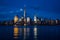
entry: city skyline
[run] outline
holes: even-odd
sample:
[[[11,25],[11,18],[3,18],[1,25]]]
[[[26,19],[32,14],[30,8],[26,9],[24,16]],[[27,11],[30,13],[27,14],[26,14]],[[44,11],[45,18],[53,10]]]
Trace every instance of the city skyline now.
[[[45,18],[37,17],[36,13],[33,18],[31,18],[28,16],[26,16],[26,6],[24,6],[24,9],[20,9],[20,11],[23,11],[23,16],[20,17],[17,15],[16,14],[13,20],[5,21],[1,22],[0,20],[0,25],[25,25],[23,26],[32,25],[60,25],[60,19],[54,19],[54,20],[50,18],[51,19]]]
[[[60,0],[0,0],[0,40],[60,40]]]
[[[22,8],[24,8],[24,3],[26,6],[26,14],[27,12],[26,17],[27,15],[30,16],[32,18],[34,15],[35,14],[39,17],[51,18],[54,19],[59,18],[60,20],[60,4],[59,0],[8,0],[10,1],[6,0],[0,0],[0,20],[12,20],[15,15],[17,15],[21,17],[21,15],[24,15],[22,13],[24,12],[20,12],[20,8],[24,9]]]

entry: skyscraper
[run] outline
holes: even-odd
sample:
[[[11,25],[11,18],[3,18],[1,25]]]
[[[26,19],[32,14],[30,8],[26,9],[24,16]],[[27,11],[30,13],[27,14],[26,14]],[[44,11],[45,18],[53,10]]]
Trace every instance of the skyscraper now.
[[[24,25],[26,25],[26,6],[24,4]]]
[[[24,19],[26,16],[26,6],[24,4]]]

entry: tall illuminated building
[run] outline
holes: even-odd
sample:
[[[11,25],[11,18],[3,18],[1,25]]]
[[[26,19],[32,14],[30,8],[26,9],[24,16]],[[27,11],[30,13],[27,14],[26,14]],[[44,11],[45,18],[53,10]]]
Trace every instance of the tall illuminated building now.
[[[30,19],[31,18],[27,17],[27,24],[30,24]]]
[[[18,16],[15,16],[14,19],[14,23],[18,22]]]
[[[26,25],[26,6],[24,4],[24,25]]]
[[[26,6],[24,4],[24,18],[26,18]]]
[[[37,23],[37,18],[35,14],[34,19],[34,23]]]
[[[57,19],[55,21],[57,25],[59,23],[59,19]]]

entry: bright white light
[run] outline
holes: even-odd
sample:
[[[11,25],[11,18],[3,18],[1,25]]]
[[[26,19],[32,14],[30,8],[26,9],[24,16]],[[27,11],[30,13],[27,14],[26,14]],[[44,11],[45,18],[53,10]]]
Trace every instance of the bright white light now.
[[[20,10],[21,11],[23,11],[22,7]]]

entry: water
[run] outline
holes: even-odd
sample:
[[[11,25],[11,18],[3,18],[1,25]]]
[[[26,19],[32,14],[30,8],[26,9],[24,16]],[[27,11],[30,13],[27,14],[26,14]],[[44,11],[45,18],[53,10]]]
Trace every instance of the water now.
[[[0,26],[0,40],[60,40],[60,26],[35,26],[37,25],[33,26],[19,26],[15,25],[13,26]]]

